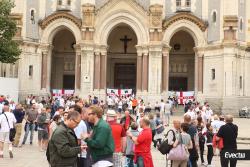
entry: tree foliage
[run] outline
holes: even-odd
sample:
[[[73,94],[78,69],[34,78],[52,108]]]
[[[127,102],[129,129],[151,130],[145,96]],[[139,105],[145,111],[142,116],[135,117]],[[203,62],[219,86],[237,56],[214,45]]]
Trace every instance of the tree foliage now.
[[[15,36],[17,29],[16,24],[14,20],[10,18],[11,9],[14,7],[14,3],[8,0],[0,0],[0,62],[7,63],[15,63],[19,58],[19,56],[21,52],[21,50],[20,50],[17,42],[13,40],[14,35]]]

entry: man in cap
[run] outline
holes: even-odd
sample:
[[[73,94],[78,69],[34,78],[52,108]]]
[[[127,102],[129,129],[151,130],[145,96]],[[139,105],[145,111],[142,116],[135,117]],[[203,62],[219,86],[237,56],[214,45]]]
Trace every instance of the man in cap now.
[[[117,115],[115,111],[110,109],[110,110],[107,111],[107,121],[110,125],[112,131],[112,135],[114,140],[115,146],[115,150],[113,154],[113,160],[114,166],[118,167],[122,167],[122,154],[125,150],[126,134],[125,130],[122,125],[117,123]]]

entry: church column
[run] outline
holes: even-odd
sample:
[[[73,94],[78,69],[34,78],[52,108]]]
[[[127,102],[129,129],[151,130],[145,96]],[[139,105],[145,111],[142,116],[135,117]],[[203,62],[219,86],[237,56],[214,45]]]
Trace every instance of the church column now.
[[[202,55],[198,55],[198,90],[199,92],[203,92],[203,56]]]
[[[101,71],[100,72],[101,68],[100,70],[101,61],[101,57],[100,52],[96,52],[94,56],[94,89],[100,89],[100,73]]]
[[[162,92],[167,92],[169,88],[169,52],[171,48],[168,46],[163,48],[162,61]]]
[[[137,74],[136,85],[137,91],[141,91],[142,89],[142,56],[141,52],[137,52]]]
[[[148,53],[143,53],[142,62],[142,91],[148,91]]]
[[[101,63],[100,66],[101,72],[100,72],[101,74],[100,79],[101,83],[100,87],[101,86],[100,88],[105,90],[106,88],[106,76],[107,68],[106,70],[107,64],[107,54],[105,53],[101,53],[100,59]]]
[[[81,50],[77,50],[76,53],[75,68],[75,89],[78,90],[82,87],[80,87],[81,83]]]
[[[46,89],[47,81],[47,63],[48,51],[42,51],[42,64],[41,68],[42,66],[41,70],[42,74],[41,75],[41,87],[42,89]]]

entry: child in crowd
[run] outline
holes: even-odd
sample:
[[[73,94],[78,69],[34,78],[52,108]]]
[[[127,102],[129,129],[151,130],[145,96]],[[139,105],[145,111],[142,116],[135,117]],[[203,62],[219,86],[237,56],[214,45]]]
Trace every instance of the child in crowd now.
[[[125,154],[126,158],[125,162],[125,166],[123,167],[134,167],[134,161],[133,163],[134,155],[134,144],[132,140],[131,141],[130,137],[127,137],[126,143]],[[137,137],[139,135],[138,126],[134,121],[132,124],[131,122],[131,126],[129,130],[132,134],[132,135]]]

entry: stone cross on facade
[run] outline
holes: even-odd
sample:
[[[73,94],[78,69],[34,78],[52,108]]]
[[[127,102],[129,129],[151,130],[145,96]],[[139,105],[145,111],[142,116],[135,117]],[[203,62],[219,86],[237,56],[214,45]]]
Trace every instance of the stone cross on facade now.
[[[123,41],[124,45],[124,52],[126,55],[127,51],[127,46],[128,42],[132,40],[132,39],[127,37],[127,35],[125,35],[124,38],[121,38],[120,41]]]

